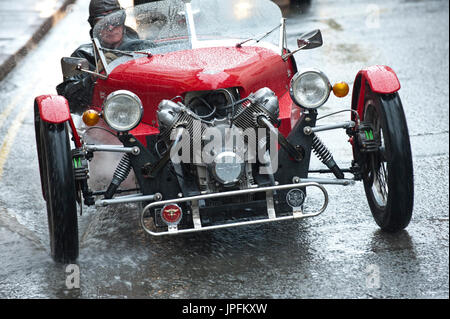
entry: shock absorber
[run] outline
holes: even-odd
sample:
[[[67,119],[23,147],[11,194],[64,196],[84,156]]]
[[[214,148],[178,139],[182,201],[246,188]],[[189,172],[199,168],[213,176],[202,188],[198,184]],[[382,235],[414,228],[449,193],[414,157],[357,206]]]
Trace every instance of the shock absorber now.
[[[92,196],[92,192],[89,188],[87,181],[89,178],[89,167],[88,162],[92,157],[92,153],[86,152],[80,149],[74,149],[70,152],[72,153],[72,158],[73,170],[75,181],[77,185],[77,189],[82,191],[85,204],[89,206],[94,204],[96,199]]]
[[[131,163],[130,156],[127,152],[122,158],[117,167],[114,173],[113,178],[106,192],[105,193],[105,199],[110,199],[113,197],[121,183],[127,178],[130,172],[131,168]]]
[[[338,179],[342,179],[344,178],[344,174],[343,173],[334,160],[334,159],[331,153],[322,142],[315,133],[312,133],[313,137],[312,148],[317,157],[325,164]]]

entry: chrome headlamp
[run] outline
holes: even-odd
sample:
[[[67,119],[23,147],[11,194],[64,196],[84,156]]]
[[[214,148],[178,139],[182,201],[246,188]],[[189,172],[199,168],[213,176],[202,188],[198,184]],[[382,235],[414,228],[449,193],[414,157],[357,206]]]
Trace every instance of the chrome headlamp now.
[[[292,78],[290,88],[290,94],[293,101],[299,106],[306,109],[316,109],[323,105],[328,100],[332,87],[326,75],[321,71],[314,69],[309,69],[298,73]]]
[[[103,117],[107,124],[113,129],[120,132],[126,132],[135,128],[141,121],[143,114],[143,108],[142,103],[138,96],[131,92],[126,90],[120,90],[110,93],[104,102],[103,111]]]
[[[230,151],[226,151],[218,154],[214,160],[212,168],[212,172],[217,181],[223,184],[232,184],[237,182],[242,174],[244,169],[244,164],[240,157],[235,153]]]

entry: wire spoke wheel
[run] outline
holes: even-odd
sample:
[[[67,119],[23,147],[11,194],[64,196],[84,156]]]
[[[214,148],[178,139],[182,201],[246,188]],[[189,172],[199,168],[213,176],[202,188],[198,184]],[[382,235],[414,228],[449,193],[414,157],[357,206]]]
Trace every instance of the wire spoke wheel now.
[[[387,173],[385,167],[385,163],[383,162],[379,164],[379,168],[375,171],[373,185],[372,184],[372,189],[375,199],[379,207],[385,207],[387,203],[388,193],[388,186],[386,181],[387,179]]]
[[[411,151],[408,130],[400,98],[397,94],[384,95],[369,93],[365,100],[364,121],[372,124],[375,136],[379,139],[380,143],[377,151],[365,155],[365,169],[363,181],[368,202],[374,219],[383,230],[393,232],[401,230],[409,224],[412,215],[413,203],[413,171]]]
[[[50,124],[42,121],[38,121],[36,127],[36,132],[39,136],[38,150],[41,174],[41,181],[43,189],[44,198],[47,203],[47,211],[51,252],[51,256],[56,262],[69,263],[75,262],[78,256],[79,249],[77,217],[76,190],[73,172],[72,159],[68,134],[68,130],[65,123],[57,124]]]
[[[370,154],[370,167],[369,169],[371,189],[375,202],[378,207],[384,207],[387,205],[388,191],[388,173],[386,167],[385,153],[385,148],[382,128],[381,127],[380,119],[372,100],[367,105],[365,117],[365,120],[372,123],[374,128],[374,134],[379,137],[381,142],[378,152]]]

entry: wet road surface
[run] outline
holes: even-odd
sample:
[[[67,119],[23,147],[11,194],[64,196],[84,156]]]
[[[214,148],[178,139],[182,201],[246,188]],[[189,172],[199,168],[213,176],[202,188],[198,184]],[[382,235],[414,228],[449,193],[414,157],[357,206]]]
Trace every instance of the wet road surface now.
[[[67,289],[66,284],[66,266],[53,263],[50,257],[45,205],[42,199],[34,139],[32,108],[34,96],[56,92],[54,86],[61,81],[59,60],[88,39],[87,1],[79,1],[70,12],[0,85],[0,298],[338,298],[449,298],[448,276],[449,140],[448,1],[378,1],[375,6],[362,1],[340,1],[312,0],[312,5],[287,11],[289,47],[295,49],[297,34],[317,28],[322,30],[324,41],[323,48],[296,53],[298,67],[318,67],[326,73],[332,82],[347,81],[351,86],[358,70],[368,65],[379,64],[391,65],[398,75],[402,86],[400,93],[408,122],[414,162],[415,198],[413,218],[407,229],[397,234],[387,234],[380,231],[372,218],[361,184],[345,187],[329,187],[330,205],[323,214],[312,219],[222,230],[164,238],[151,238],[141,230],[136,212],[131,205],[98,210],[85,209],[79,220],[80,236],[80,289]],[[351,161],[351,151],[344,132],[320,135],[342,166]],[[343,99],[332,97],[323,109],[331,111],[350,107],[350,96]],[[347,120],[349,115],[341,114],[327,120]],[[312,167],[322,167],[316,160]]]

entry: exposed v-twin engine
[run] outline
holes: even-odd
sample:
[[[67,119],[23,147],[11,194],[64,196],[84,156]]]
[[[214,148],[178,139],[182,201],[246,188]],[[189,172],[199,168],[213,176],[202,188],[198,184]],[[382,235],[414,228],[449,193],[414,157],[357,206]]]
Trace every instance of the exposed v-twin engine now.
[[[200,190],[209,192],[231,187],[242,189],[252,187],[255,182],[256,169],[261,165],[270,165],[269,160],[270,137],[261,123],[262,118],[274,125],[278,124],[279,110],[278,100],[273,91],[268,88],[263,88],[243,99],[238,101],[233,100],[227,105],[210,105],[206,99],[200,99],[212,110],[207,116],[199,115],[193,106],[169,100],[163,100],[159,105],[157,114],[160,131],[160,140],[165,143],[167,151],[171,151],[171,160],[173,165],[180,165],[184,166],[184,172],[196,175]],[[274,179],[269,177],[265,179],[269,182]],[[220,113],[219,110],[226,110],[226,113]],[[263,158],[264,163],[260,163]]]

